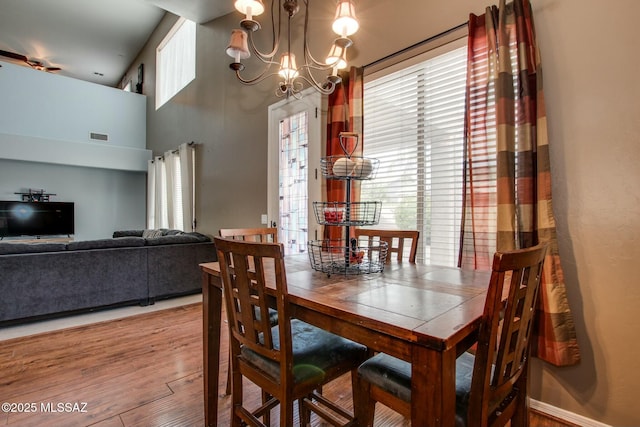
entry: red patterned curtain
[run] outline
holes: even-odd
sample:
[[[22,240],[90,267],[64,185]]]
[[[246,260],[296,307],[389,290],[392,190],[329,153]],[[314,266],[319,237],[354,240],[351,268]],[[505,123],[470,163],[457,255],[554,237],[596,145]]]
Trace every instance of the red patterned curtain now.
[[[345,154],[340,144],[340,132],[354,132],[360,135],[357,146],[355,138],[347,138],[343,141],[346,145],[347,150],[355,156],[362,156],[363,140],[362,142],[363,120],[362,102],[363,98],[363,67],[351,67],[349,71],[341,74],[342,82],[328,97],[326,156],[339,156]],[[346,198],[346,181],[340,180],[326,180],[326,202],[344,202]],[[324,233],[325,239],[339,239],[343,238],[344,227],[325,226]],[[359,183],[354,180],[351,184],[351,201],[359,201]]]
[[[534,355],[557,366],[571,365],[580,361],[580,355],[573,319],[568,303],[558,248],[555,223],[552,206],[549,149],[543,91],[540,57],[535,35],[531,5],[528,0],[515,0],[508,4],[503,0],[498,7],[490,6],[482,16],[470,15],[465,148],[465,193],[459,265],[465,267],[488,270],[493,251],[530,247],[540,242],[550,242],[550,248],[545,261],[538,310]]]

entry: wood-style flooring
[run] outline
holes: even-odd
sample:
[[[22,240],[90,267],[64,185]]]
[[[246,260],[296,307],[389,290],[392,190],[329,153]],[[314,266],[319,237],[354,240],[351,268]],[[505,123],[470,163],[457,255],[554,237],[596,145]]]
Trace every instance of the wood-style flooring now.
[[[0,403],[5,403],[0,411],[0,426],[39,427],[135,427],[200,427],[204,425],[202,369],[202,321],[201,304],[197,303],[175,308],[46,333],[0,341]],[[218,426],[229,426],[229,398],[223,394],[226,380],[227,345],[221,347],[221,370]],[[322,390],[348,408],[351,404],[351,388],[347,375]],[[408,421],[379,404],[376,413],[376,426],[409,426]],[[531,427],[572,426],[533,412],[531,416]],[[256,387],[247,398],[257,401],[260,395]],[[277,425],[277,414],[273,413],[272,424]],[[324,425],[315,418],[312,426]]]

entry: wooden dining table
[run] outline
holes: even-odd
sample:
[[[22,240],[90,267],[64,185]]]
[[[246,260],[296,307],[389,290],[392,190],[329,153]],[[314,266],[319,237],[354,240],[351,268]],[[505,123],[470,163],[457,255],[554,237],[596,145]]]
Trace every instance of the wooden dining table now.
[[[490,276],[489,272],[472,271],[449,267],[404,263],[389,263],[381,273],[356,275],[335,274],[329,275],[312,269],[307,256],[293,255],[285,258],[289,298],[293,316],[331,332],[364,344],[374,351],[384,352],[412,363],[412,391],[411,420],[413,426],[455,426],[455,363],[457,356],[469,348],[476,338]],[[218,262],[200,264],[203,281],[204,397],[206,426],[217,426],[217,418],[221,315],[222,311],[222,285]]]

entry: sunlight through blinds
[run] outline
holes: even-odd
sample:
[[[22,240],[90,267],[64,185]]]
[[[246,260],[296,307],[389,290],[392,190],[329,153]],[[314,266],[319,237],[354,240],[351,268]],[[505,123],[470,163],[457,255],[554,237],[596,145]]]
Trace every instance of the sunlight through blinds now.
[[[376,179],[362,183],[362,200],[382,200],[382,214],[378,228],[393,229],[416,229],[420,231],[418,261],[453,266],[457,264],[462,204],[463,151],[466,69],[466,46],[443,52],[404,69],[364,82],[364,156],[380,159],[380,164]]]

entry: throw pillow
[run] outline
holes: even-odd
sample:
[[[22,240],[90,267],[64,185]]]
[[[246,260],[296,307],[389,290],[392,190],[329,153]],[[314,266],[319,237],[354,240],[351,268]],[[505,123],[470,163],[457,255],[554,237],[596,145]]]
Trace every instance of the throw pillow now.
[[[154,238],[158,237],[163,236],[163,230],[159,229],[145,229],[143,232],[142,237],[145,238]]]

